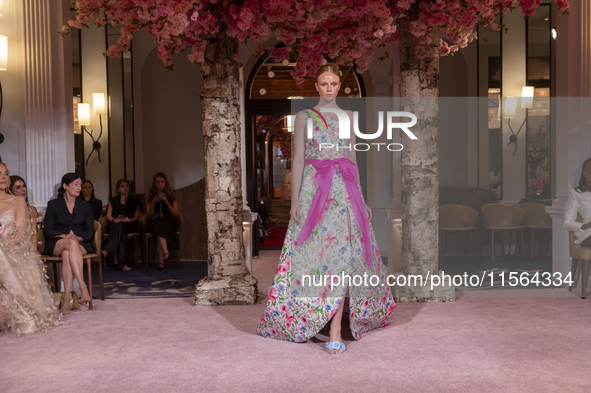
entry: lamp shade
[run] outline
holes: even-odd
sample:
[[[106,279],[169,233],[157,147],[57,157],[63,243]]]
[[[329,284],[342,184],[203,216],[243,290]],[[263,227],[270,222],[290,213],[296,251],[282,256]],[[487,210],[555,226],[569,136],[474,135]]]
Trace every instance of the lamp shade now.
[[[79,103],[78,106],[78,122],[81,126],[84,125],[89,125],[90,123],[90,111],[89,104],[87,103]]]
[[[4,71],[7,70],[8,56],[8,47],[7,36],[1,35],[0,36],[0,70]]]
[[[533,104],[534,91],[534,87],[530,86],[523,86],[522,91],[521,107],[524,108],[532,108]]]
[[[503,115],[504,118],[514,118],[515,116],[517,104],[517,97],[513,97],[509,96],[510,97],[506,97]]]
[[[105,97],[104,93],[93,93],[93,100],[94,114],[97,115],[107,114],[106,113]]]

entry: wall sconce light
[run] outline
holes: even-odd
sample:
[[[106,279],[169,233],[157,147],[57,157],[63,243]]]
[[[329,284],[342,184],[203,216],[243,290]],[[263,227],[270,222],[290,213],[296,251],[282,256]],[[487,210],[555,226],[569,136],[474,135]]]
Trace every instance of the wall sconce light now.
[[[0,36],[0,70],[3,71],[7,70],[8,56],[8,49],[7,36],[1,35]]]
[[[105,97],[104,93],[93,93],[93,101],[94,113],[95,115],[99,115],[106,114]]]
[[[99,137],[95,140],[92,130],[89,132],[85,127],[90,124],[90,107],[88,103],[78,103],[78,116],[80,127],[92,138],[92,146],[93,148],[87,158],[86,165],[87,167],[90,157],[96,150],[97,152],[99,163],[102,163],[100,156],[100,150],[101,146],[100,139],[103,133],[102,120],[102,114],[106,113],[105,97],[103,93],[93,93],[93,100],[94,114],[99,114],[100,130]]]
[[[508,118],[508,125],[510,129],[512,134],[507,145],[507,147],[513,143],[515,144],[514,157],[516,153],[518,136],[518,135],[525,124],[527,120],[528,116],[528,109],[533,107],[534,87],[528,86],[524,86],[522,89],[521,108],[525,108],[526,112],[524,120],[519,128],[517,133],[514,132],[510,124],[511,119],[515,118],[516,109],[517,105],[517,97],[506,97],[504,116],[502,117]]]
[[[81,127],[83,127],[90,124],[90,113],[89,104],[87,103],[79,103],[78,106],[78,121]]]
[[[2,16],[2,0],[0,0],[0,16]]]
[[[557,31],[555,27],[552,27],[551,30],[551,36],[554,41],[556,41],[557,37]]]

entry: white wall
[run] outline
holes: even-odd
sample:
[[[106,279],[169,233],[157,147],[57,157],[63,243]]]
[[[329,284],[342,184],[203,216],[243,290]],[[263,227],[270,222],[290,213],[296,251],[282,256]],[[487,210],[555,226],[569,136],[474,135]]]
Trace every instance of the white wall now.
[[[28,182],[29,202],[42,210],[49,199],[55,195],[55,190],[63,174],[74,170],[72,111],[72,99],[68,92],[72,92],[70,37],[63,38],[56,34],[67,21],[69,5],[68,0],[14,0],[3,2],[3,14],[0,18],[0,34],[8,36],[8,70],[0,73],[3,90],[3,111],[0,121],[0,131],[5,137],[4,143],[0,145],[0,154],[13,174],[21,175]]]
[[[503,22],[509,30],[507,34],[503,34],[502,57],[503,66],[502,87],[502,94],[503,98],[511,96],[516,97],[521,97],[522,87],[526,85],[526,63],[525,50],[526,46],[525,27],[525,22],[522,12],[518,9],[505,15]],[[503,203],[517,205],[520,199],[525,198],[526,168],[525,133],[523,128],[518,136],[517,147],[515,152],[515,144],[507,145],[512,134],[507,119],[503,119],[502,126],[502,167],[502,177]],[[516,133],[525,118],[525,110],[521,110],[519,100],[515,118],[511,120],[511,126]]]
[[[25,43],[23,27],[22,2],[18,1],[13,2],[3,1],[3,14],[0,18],[0,34],[8,37],[8,65],[6,71],[0,71],[0,82],[2,86],[2,94],[3,106],[0,118],[0,131],[4,136],[4,141],[0,146],[0,155],[3,161],[8,167],[12,174],[26,177],[26,165],[24,121],[25,113],[25,95],[23,94],[25,81],[24,58],[24,47]]]
[[[104,54],[106,50],[105,31],[104,27],[99,28],[91,25],[88,29],[84,28],[80,30],[81,44],[82,84],[82,103],[90,103],[90,125],[86,126],[87,131],[92,132],[96,141],[100,133],[99,115],[94,115],[93,98],[93,93],[104,93],[107,100],[107,72]],[[92,155],[86,167],[86,161],[92,150],[92,138],[84,132],[84,153],[85,179],[92,181],[95,191],[95,196],[106,204],[110,198],[109,187],[109,145],[108,141],[109,135],[108,119],[106,115],[102,115],[103,133],[100,139],[101,146],[100,153],[100,163],[96,150]]]
[[[138,188],[137,192],[144,192],[151,184],[153,175],[157,172],[164,172],[175,189],[188,186],[204,178],[205,173],[203,144],[201,95],[199,66],[191,63],[186,58],[187,54],[183,53],[174,57],[175,62],[174,71],[167,71],[154,48],[145,58],[139,75],[134,75],[134,84],[141,83],[141,95],[134,97],[134,101],[141,104],[141,129],[136,125],[136,135],[141,132],[143,171],[143,189]]]

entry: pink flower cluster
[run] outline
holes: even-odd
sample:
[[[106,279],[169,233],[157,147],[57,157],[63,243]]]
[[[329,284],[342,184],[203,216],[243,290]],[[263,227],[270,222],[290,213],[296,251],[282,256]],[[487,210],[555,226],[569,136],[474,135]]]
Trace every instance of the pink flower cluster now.
[[[188,57],[191,62],[203,62],[206,45],[213,38],[234,37],[242,42],[249,39],[259,42],[266,40],[274,33],[277,40],[285,44],[282,48],[264,50],[259,44],[258,53],[266,53],[277,62],[285,60],[297,61],[292,75],[299,84],[306,75],[313,77],[325,58],[342,65],[355,66],[358,72],[365,72],[373,58],[375,48],[384,46],[384,57],[388,56],[388,48],[398,41],[398,22],[404,19],[411,19],[411,33],[427,42],[431,41],[434,29],[440,29],[451,45],[440,39],[440,55],[447,55],[460,49],[476,38],[474,27],[477,23],[500,30],[494,19],[514,8],[514,0],[281,0],[247,0],[238,2],[226,0],[76,0],[77,19],[68,24],[79,29],[87,24],[121,26],[121,35],[117,44],[109,47],[107,56],[118,56],[128,48],[134,31],[144,29],[158,41],[159,56],[168,67],[173,67],[172,55],[184,51],[190,51]],[[533,15],[542,0],[519,0],[518,4],[525,15]],[[560,11],[567,12],[569,0],[554,0]]]

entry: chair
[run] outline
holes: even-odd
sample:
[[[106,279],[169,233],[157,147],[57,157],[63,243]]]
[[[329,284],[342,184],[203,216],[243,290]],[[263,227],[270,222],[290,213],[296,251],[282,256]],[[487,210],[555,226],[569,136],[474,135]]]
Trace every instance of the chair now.
[[[482,206],[483,220],[485,229],[491,230],[491,262],[494,262],[494,237],[495,231],[500,232],[510,231],[510,234],[514,231],[521,233],[521,249],[524,249],[523,245],[524,241],[523,232],[524,227],[522,225],[525,215],[525,211],[519,208],[502,204],[496,203]],[[522,257],[524,262],[524,254],[522,251]],[[510,247],[511,245],[511,235],[510,236]]]
[[[101,296],[101,300],[104,301],[104,292],[103,273],[101,260],[99,256],[101,255],[101,224],[94,220],[94,234],[93,245],[96,252],[84,254],[83,259],[86,263],[88,274],[88,287],[90,298],[89,309],[93,309],[92,279],[91,264],[93,261],[98,263],[100,287]],[[54,272],[54,281],[56,292],[60,291],[58,270],[56,265],[62,262],[61,256],[57,256],[42,254],[41,257],[46,264],[51,264]],[[41,254],[43,252],[45,245],[45,240],[42,231],[37,231],[36,238],[37,248]]]
[[[477,229],[475,225],[478,218],[478,212],[470,207],[462,205],[444,205],[439,207],[439,230],[442,235],[442,240],[443,258],[445,258],[446,252],[446,236],[447,232],[459,233],[464,232],[466,239],[466,247],[465,258],[467,259],[468,255],[469,241],[469,234],[476,231]]]
[[[575,243],[576,238],[573,231],[569,231],[570,255],[572,259],[571,272],[571,279],[574,283],[576,275],[578,261],[581,260],[581,278],[582,282],[581,289],[581,298],[586,299],[587,288],[589,269],[589,262],[591,259],[591,247],[581,247]],[[577,214],[577,220],[575,221],[582,223],[583,221],[581,216]],[[569,291],[572,291],[573,285],[572,282],[569,287]]]
[[[140,226],[142,221],[142,214],[140,211],[139,216],[138,224],[136,228],[136,232],[126,234],[126,239],[134,239],[134,262],[136,269],[141,261],[141,256],[140,257],[141,252],[141,235],[139,231]],[[108,222],[105,216],[101,216],[100,221],[102,228],[106,228]],[[102,236],[103,240],[109,237],[109,233],[103,233]],[[140,262],[138,262],[138,255],[140,258]],[[104,262],[104,258],[100,258],[103,260]],[[103,266],[105,265],[103,262]]]
[[[529,228],[531,232],[531,259],[533,262],[534,252],[534,230],[538,229],[545,230],[552,229],[552,219],[545,209],[548,205],[537,203],[523,203],[518,206],[525,211],[525,218],[522,224],[523,228]],[[540,248],[540,255],[541,253],[541,242],[539,242]],[[546,242],[547,246],[550,242]]]
[[[142,230],[144,235],[144,240],[146,268],[149,268],[150,264],[150,242],[149,240],[154,238],[153,234],[146,231],[147,226],[148,216],[147,215],[143,215],[140,221]],[[179,237],[179,243],[182,232],[183,226],[183,217],[180,211],[176,218],[176,232]],[[177,260],[179,269],[181,265],[180,256],[180,248],[177,252]]]

